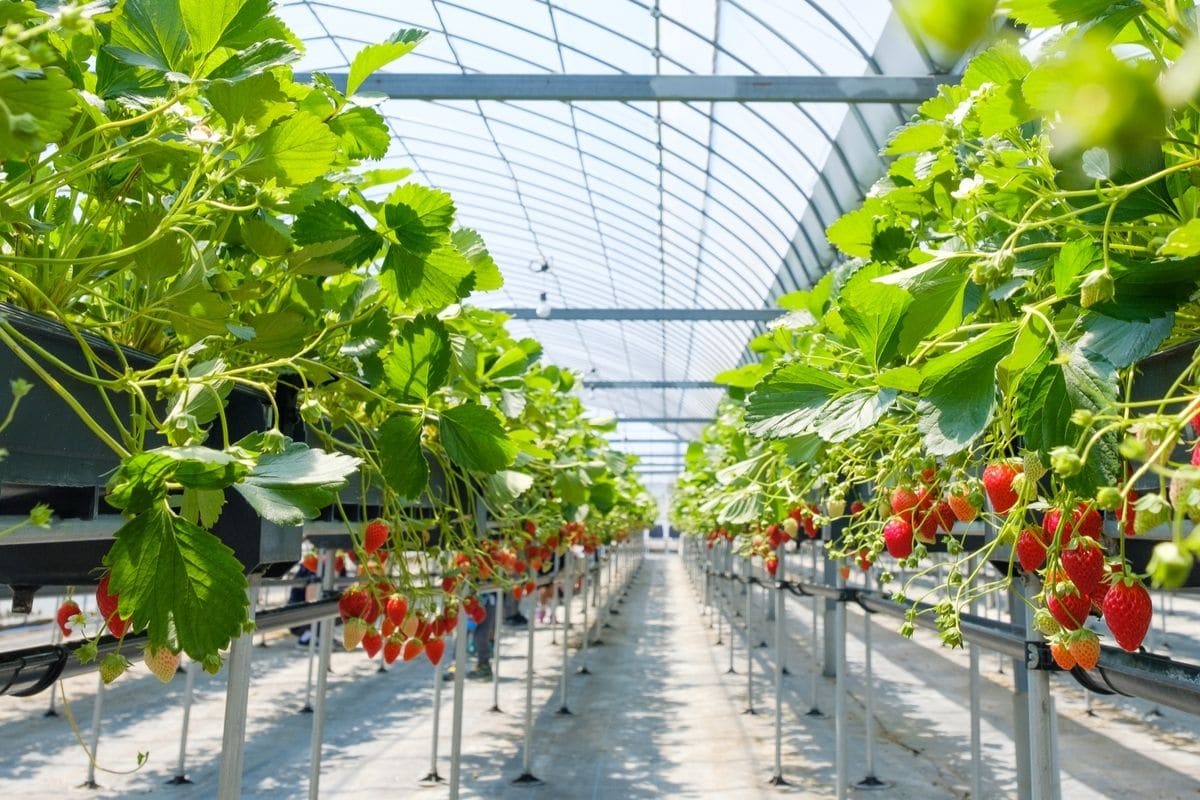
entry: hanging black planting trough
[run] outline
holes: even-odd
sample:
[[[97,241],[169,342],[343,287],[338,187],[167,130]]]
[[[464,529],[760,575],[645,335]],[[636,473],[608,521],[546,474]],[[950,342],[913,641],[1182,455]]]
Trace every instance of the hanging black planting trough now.
[[[47,503],[54,511],[55,523],[49,530],[24,528],[0,539],[0,582],[14,588],[14,610],[27,606],[36,588],[45,585],[76,585],[94,583],[114,533],[123,521],[102,499],[106,482],[119,463],[117,455],[86,426],[69,404],[8,346],[0,346],[0,392],[9,381],[22,378],[35,387],[21,402],[12,423],[0,434],[0,446],[7,452],[0,464],[0,524],[19,522],[37,502]],[[102,390],[49,364],[33,347],[81,373],[89,373],[89,362],[78,339],[61,324],[0,303],[0,316],[29,342],[24,348],[108,434],[119,441]],[[226,489],[226,503],[213,532],[231,548],[248,573],[280,574],[299,559],[301,530],[266,523],[236,491]],[[267,397],[242,388],[230,392],[225,412],[231,440],[270,428],[272,409]],[[152,356],[132,350],[118,351],[97,336],[81,335],[96,359],[117,371],[148,368],[157,362]],[[128,420],[132,410],[129,396],[111,391],[106,397],[118,419]],[[221,448],[221,432],[216,425],[209,445]],[[164,445],[163,440],[151,438],[145,443],[147,448]]]

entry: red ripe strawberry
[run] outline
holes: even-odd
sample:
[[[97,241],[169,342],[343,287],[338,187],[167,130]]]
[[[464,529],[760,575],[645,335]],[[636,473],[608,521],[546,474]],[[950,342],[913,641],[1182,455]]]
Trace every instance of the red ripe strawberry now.
[[[938,521],[932,511],[926,511],[919,509],[914,513],[914,523],[913,525],[915,538],[925,544],[930,544],[935,543],[938,529]]]
[[[473,622],[477,625],[483,624],[487,616],[487,612],[485,607],[478,605],[469,612],[469,614]]]
[[[338,604],[339,614],[343,620],[350,618],[363,618],[368,607],[369,597],[367,593],[362,587],[352,586],[345,590],[340,597]]]
[[[1104,618],[1118,645],[1128,652],[1135,652],[1144,640],[1152,619],[1152,605],[1150,596],[1141,581],[1131,577],[1120,577],[1109,587],[1103,603]]]
[[[1083,503],[1079,503],[1072,513],[1072,522],[1074,531],[1078,534],[1099,542],[1103,526],[1103,520],[1098,510]]]
[[[1026,528],[1019,536],[1016,545],[1016,553],[1022,569],[1027,572],[1033,572],[1041,568],[1045,562],[1047,551],[1043,538],[1040,532],[1033,528]]]
[[[937,476],[937,469],[934,467],[926,467],[920,471],[920,477],[922,482],[927,485],[932,485]]]
[[[56,621],[64,638],[71,636],[72,630],[69,624],[72,618],[81,614],[81,609],[75,601],[69,599],[64,602],[57,611],[56,616]]]
[[[310,572],[315,573],[318,571],[319,562],[317,554],[311,552],[304,555],[301,562],[304,568]]]
[[[382,649],[384,662],[390,665],[400,656],[403,646],[403,642],[398,638],[394,636],[389,636],[386,640]]]
[[[776,575],[778,568],[778,557],[771,555],[764,559],[764,565],[769,575],[773,577]]]
[[[1193,447],[1190,459],[1190,464],[1193,466],[1200,466],[1200,441],[1198,441]]]
[[[522,526],[523,530],[530,536],[536,534],[537,527],[535,522],[527,519],[523,521]]]
[[[886,549],[891,556],[898,559],[906,558],[912,554],[914,543],[914,536],[912,527],[908,521],[898,516],[888,520],[884,527],[883,531]]]
[[[1086,670],[1095,669],[1101,653],[1100,643],[1098,637],[1094,632],[1084,629],[1071,634],[1067,644],[1070,653],[1077,665]]]
[[[856,515],[864,511],[866,508],[865,504],[860,501],[853,501],[850,505],[850,512],[852,515]]]
[[[1089,595],[1094,591],[1104,577],[1104,552],[1087,537],[1076,537],[1072,548],[1061,550],[1061,563],[1068,576],[1080,592]]]
[[[1021,466],[1006,462],[999,462],[988,465],[984,470],[982,480],[985,491],[994,511],[1001,514],[1006,514],[1016,503],[1018,498],[1013,486],[1014,478],[1023,470]]]
[[[366,553],[372,554],[385,544],[389,538],[390,534],[390,528],[387,523],[381,520],[372,520],[365,528],[363,539],[363,546]]]
[[[380,633],[385,639],[393,634],[398,630],[398,626],[391,621],[391,619],[385,616],[380,625]]]
[[[525,594],[529,595],[533,593],[536,589],[536,583],[534,580],[530,580],[525,583]]]
[[[913,512],[918,508],[919,496],[906,486],[898,486],[892,492],[890,498],[890,507],[893,515],[904,518],[911,523]]]
[[[180,663],[180,656],[166,647],[149,645],[143,650],[143,660],[149,671],[164,683],[169,683],[176,673]]]
[[[373,628],[369,628],[364,635],[361,643],[366,654],[369,659],[373,659],[380,651],[383,645],[383,638],[380,633]]]
[[[357,617],[352,617],[344,620],[343,625],[343,643],[345,651],[350,651],[354,649],[361,643],[367,632],[370,629],[366,621]]]
[[[519,601],[523,598],[525,594],[524,585],[519,585],[513,588],[513,596],[515,600]]]
[[[339,552],[334,555],[334,566],[335,574],[342,575],[346,570],[345,555]]]
[[[1200,435],[1200,412],[1192,416],[1191,425],[1196,434]]]
[[[424,645],[421,639],[414,637],[410,637],[404,642],[401,653],[402,660],[406,662],[411,661],[417,657],[424,649]]]
[[[1059,641],[1052,641],[1049,646],[1051,654],[1056,664],[1063,670],[1068,671],[1072,669],[1076,664],[1075,658],[1071,653],[1067,645]]]
[[[97,607],[111,634],[118,638],[122,637],[127,629],[127,621],[121,618],[118,611],[119,598],[114,594],[110,594],[108,590],[110,574],[105,574],[97,586],[96,595]]]
[[[932,511],[932,516],[936,521],[938,526],[947,533],[951,533],[957,517],[948,501],[942,500],[935,505]]]
[[[870,555],[870,551],[866,548],[860,548],[857,557],[857,562],[861,571],[866,572],[870,569],[873,564],[873,561]]]
[[[852,571],[848,565],[843,565],[839,567],[839,573],[840,577],[844,580],[848,580]]]
[[[429,641],[425,643],[424,648],[426,656],[433,665],[437,665],[441,661],[445,647],[445,643],[444,639],[437,638]]]
[[[1060,595],[1046,593],[1046,607],[1063,628],[1070,630],[1075,630],[1080,628],[1086,619],[1091,608],[1091,602],[1087,595],[1076,592],[1067,592]]]
[[[441,584],[442,591],[448,594],[453,593],[457,584],[457,579],[452,576],[442,577]]]
[[[398,594],[392,594],[387,599],[385,608],[387,617],[394,625],[399,626],[404,620],[408,613],[408,604],[405,598]]]

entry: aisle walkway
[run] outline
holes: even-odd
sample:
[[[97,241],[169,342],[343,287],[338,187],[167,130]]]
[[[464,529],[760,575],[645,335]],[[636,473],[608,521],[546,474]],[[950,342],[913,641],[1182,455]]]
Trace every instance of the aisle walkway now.
[[[542,708],[535,724],[534,774],[546,780],[547,786],[534,790],[494,786],[479,793],[486,797],[607,798],[761,797],[771,766],[756,759],[755,731],[746,730],[740,697],[723,679],[725,650],[714,646],[701,619],[677,554],[648,554],[611,629],[602,632],[606,645],[588,651],[589,676],[571,675],[570,717],[557,714],[558,702]],[[519,773],[519,758],[502,770],[506,774]]]

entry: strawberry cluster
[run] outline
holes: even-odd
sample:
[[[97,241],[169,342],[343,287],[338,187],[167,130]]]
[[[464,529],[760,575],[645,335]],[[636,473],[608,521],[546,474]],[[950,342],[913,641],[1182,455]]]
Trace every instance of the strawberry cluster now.
[[[976,518],[982,505],[982,496],[965,483],[954,484],[945,493],[938,487],[936,473],[932,470],[925,470],[920,475],[920,482],[915,486],[901,485],[894,488],[889,499],[890,516],[883,526],[884,545],[888,553],[895,558],[904,559],[910,557],[917,543],[932,544],[936,542],[939,532],[951,533],[956,521],[969,522]],[[867,559],[859,552],[860,563]]]

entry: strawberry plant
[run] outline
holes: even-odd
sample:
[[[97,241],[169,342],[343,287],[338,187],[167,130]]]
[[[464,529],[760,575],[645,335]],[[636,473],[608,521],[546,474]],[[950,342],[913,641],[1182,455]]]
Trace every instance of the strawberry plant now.
[[[387,153],[391,133],[372,102],[356,95],[365,77],[421,44],[423,32],[402,29],[353,57],[344,91],[320,74],[301,84],[291,71],[303,45],[263,1],[239,0],[216,7],[200,0],[123,0],[116,4],[74,2],[50,12],[26,0],[0,9],[0,301],[56,321],[76,345],[81,362],[67,363],[0,314],[0,345],[37,380],[13,384],[16,401],[29,390],[62,405],[112,457],[114,469],[95,479],[105,501],[123,520],[95,575],[104,627],[115,636],[146,633],[145,663],[160,676],[180,651],[215,671],[223,648],[247,628],[246,568],[217,533],[235,505],[246,504],[268,524],[294,528],[329,512],[353,533],[364,606],[347,617],[347,642],[394,659],[422,649],[436,662],[440,633],[430,627],[439,594],[428,575],[461,554],[474,564],[484,556],[480,511],[500,523],[505,543],[525,546],[517,522],[536,519],[540,531],[585,524],[590,547],[619,538],[653,517],[652,504],[633,476],[631,459],[608,448],[603,425],[589,421],[572,391],[574,376],[542,362],[539,344],[507,334],[504,315],[469,307],[471,292],[499,289],[503,276],[477,233],[457,225],[451,196],[408,180],[408,170],[372,166]],[[375,613],[395,593],[414,605],[383,639]],[[269,417],[241,431],[234,404],[249,395],[269,407]],[[483,573],[464,570],[445,599],[444,623]],[[350,520],[366,505],[380,510],[367,526]],[[128,661],[106,658],[105,677],[120,675]],[[50,512],[40,508],[28,522],[44,525]],[[94,658],[94,640],[79,653]],[[68,377],[85,391],[64,389]]]
[[[789,505],[801,499],[848,523],[839,539],[826,545],[831,558],[873,560],[885,552],[912,573],[895,597],[938,600],[929,606],[947,643],[958,643],[956,616],[978,595],[1007,588],[1018,565],[1043,577],[1044,592],[1031,602],[1072,630],[1117,591],[1110,628],[1119,643],[1133,640],[1150,607],[1126,601],[1142,577],[1165,589],[1187,582],[1200,547],[1200,473],[1191,461],[1197,445],[1192,419],[1200,409],[1200,326],[1199,119],[1191,55],[1199,40],[1190,4],[1151,2],[1120,4],[1004,0],[972,4],[987,17],[999,10],[1025,30],[1055,28],[1060,35],[1024,42],[1007,33],[969,60],[960,84],[943,86],[887,141],[885,172],[861,204],[828,227],[827,237],[840,256],[820,282],[778,300],[788,314],[749,345],[762,360],[716,376],[730,391],[715,421],[691,450],[674,507],[677,526],[703,535],[723,525],[742,537],[779,520]],[[930,25],[932,38],[954,53],[966,50],[923,1],[908,3],[912,23]],[[1149,562],[1132,560],[1127,539],[1143,535],[1160,539]],[[998,580],[984,574],[989,561],[1009,565]],[[949,559],[931,564],[927,547],[945,548]],[[844,514],[846,500],[864,503],[862,514]]]

